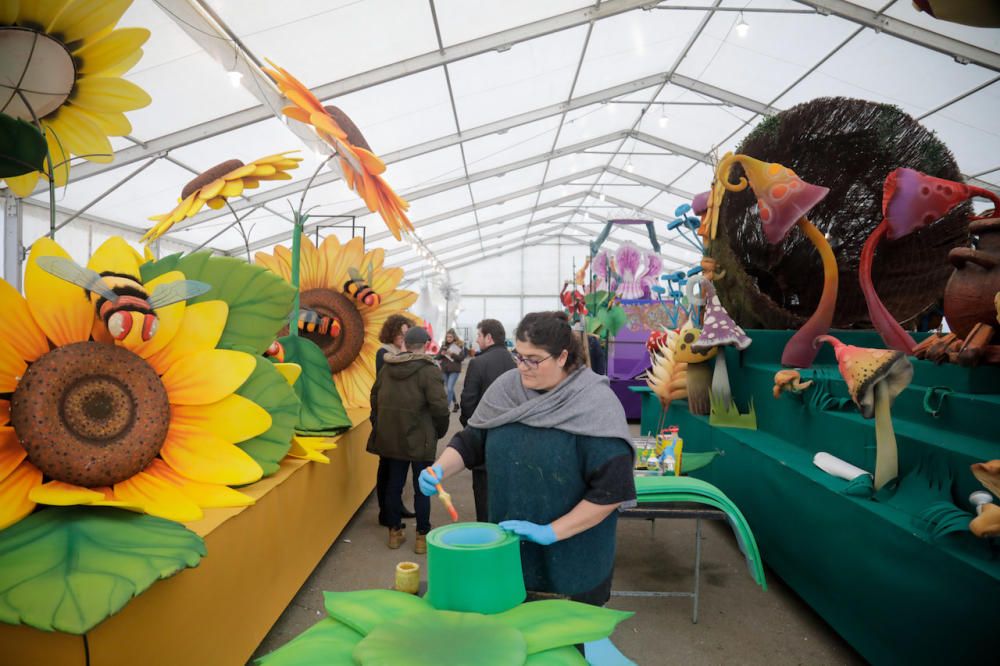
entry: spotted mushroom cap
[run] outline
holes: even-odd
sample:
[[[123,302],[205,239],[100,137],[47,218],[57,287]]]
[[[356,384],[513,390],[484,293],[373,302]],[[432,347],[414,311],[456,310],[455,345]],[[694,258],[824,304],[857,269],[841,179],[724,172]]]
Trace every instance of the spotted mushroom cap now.
[[[851,397],[858,406],[864,418],[872,418],[874,414],[875,387],[879,382],[886,381],[891,405],[897,395],[910,384],[913,373],[913,366],[902,352],[894,350],[865,348],[845,344],[830,336],[821,336],[816,340],[830,342],[834,347],[840,373],[845,380]]]
[[[713,294],[706,307],[702,327],[702,333],[700,337],[692,346],[693,351],[705,351],[710,348],[731,345],[742,351],[751,345],[752,340],[746,334],[742,328],[738,326],[721,304],[717,294]]]

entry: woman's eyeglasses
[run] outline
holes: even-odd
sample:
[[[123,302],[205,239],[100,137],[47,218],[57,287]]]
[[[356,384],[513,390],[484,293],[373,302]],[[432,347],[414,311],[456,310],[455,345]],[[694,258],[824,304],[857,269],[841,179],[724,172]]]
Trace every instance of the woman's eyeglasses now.
[[[542,362],[552,357],[552,354],[539,359],[526,358],[516,351],[511,351],[512,355],[516,363],[522,364],[527,368],[533,370],[538,368]]]

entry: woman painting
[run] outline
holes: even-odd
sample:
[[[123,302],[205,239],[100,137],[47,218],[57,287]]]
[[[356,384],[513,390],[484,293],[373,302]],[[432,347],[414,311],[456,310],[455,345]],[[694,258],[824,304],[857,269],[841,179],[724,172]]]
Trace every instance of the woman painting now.
[[[462,369],[462,364],[467,354],[464,343],[457,335],[453,329],[449,329],[446,334],[437,358],[440,362],[449,404],[453,412],[458,412],[460,407],[459,403],[456,398],[454,388]]]
[[[563,595],[582,602],[601,606],[609,599],[614,562],[617,507],[634,501],[633,450],[623,408],[611,390],[607,379],[586,367],[579,341],[562,312],[529,313],[517,326],[514,356],[518,367],[500,376],[487,390],[465,430],[456,435],[431,469],[442,479],[485,462],[489,483],[489,518],[503,528],[520,536],[525,587],[530,591]],[[430,496],[436,492],[434,478],[425,470],[419,477],[421,492]]]

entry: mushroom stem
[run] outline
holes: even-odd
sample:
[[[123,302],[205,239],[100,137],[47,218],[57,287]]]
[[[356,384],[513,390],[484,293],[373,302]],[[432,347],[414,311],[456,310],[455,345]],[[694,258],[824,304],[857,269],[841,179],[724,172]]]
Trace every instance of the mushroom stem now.
[[[874,402],[876,441],[876,462],[874,480],[874,487],[876,491],[880,490],[885,484],[898,476],[898,451],[890,413],[890,399],[888,388],[884,382],[879,382],[874,386],[875,393]]]
[[[867,304],[870,318],[874,327],[879,333],[888,347],[902,352],[912,356],[916,343],[903,329],[881,301],[874,287],[871,276],[875,252],[878,244],[887,233],[889,229],[889,224],[884,218],[866,241],[860,257],[859,276],[859,282]]]
[[[821,298],[815,312],[789,340],[784,349],[781,361],[784,366],[803,368],[810,367],[818,351],[812,344],[816,337],[827,333],[832,323],[838,293],[838,268],[832,249],[825,237],[804,215],[797,221],[797,225],[816,248],[821,256],[824,274],[824,283]]]
[[[697,363],[689,363],[687,370],[687,388],[689,413],[697,415],[709,415],[711,409],[710,394],[711,374],[705,361]]]
[[[733,402],[732,395],[725,358],[725,350],[720,348],[716,358],[711,387],[712,392],[718,400],[720,397],[727,405]]]

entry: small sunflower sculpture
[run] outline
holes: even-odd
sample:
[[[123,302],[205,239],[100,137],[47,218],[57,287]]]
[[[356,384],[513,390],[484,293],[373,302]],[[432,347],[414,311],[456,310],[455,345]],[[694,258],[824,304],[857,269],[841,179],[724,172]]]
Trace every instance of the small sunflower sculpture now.
[[[125,0],[4,0],[0,5],[0,112],[40,126],[44,132],[51,158],[53,183],[58,187],[66,184],[73,155],[101,164],[111,162],[113,152],[109,136],[127,136],[133,129],[124,113],[144,107],[151,103],[151,97],[137,85],[120,78],[142,58],[141,47],[151,34],[144,28],[114,28],[132,2]],[[6,185],[18,196],[28,196],[42,177],[49,179],[49,173],[33,171],[6,179]]]
[[[228,307],[224,301],[212,300],[189,305],[183,300],[157,309],[155,335],[132,333],[115,342],[108,333],[87,291],[49,272],[39,264],[44,256],[69,261],[69,255],[55,242],[44,237],[35,242],[25,270],[25,298],[7,283],[0,280],[0,435],[0,530],[30,514],[37,504],[115,506],[181,522],[200,519],[203,508],[250,505],[254,500],[228,486],[251,483],[262,477],[261,465],[235,445],[269,430],[272,416],[256,403],[235,393],[255,370],[256,358],[243,352],[215,349],[227,322]],[[112,238],[100,247],[86,267],[96,273],[139,280],[139,255],[120,238]],[[140,286],[152,296],[185,277],[172,270]],[[122,304],[141,296],[123,292]]]
[[[387,268],[383,266],[385,254],[381,247],[365,253],[362,238],[356,237],[342,245],[335,236],[328,236],[318,248],[304,234],[301,238],[300,295],[300,334],[318,345],[326,357],[337,389],[345,407],[365,407],[369,405],[371,388],[375,379],[375,356],[380,344],[378,335],[385,320],[391,315],[401,313],[416,301],[417,293],[396,288],[404,275],[402,268]],[[290,282],[292,261],[291,251],[283,246],[276,246],[272,254],[257,252],[254,261]],[[357,275],[364,276],[370,289],[379,296],[368,304],[357,296],[366,292],[358,289]]]
[[[257,189],[261,181],[288,180],[292,178],[288,171],[297,168],[302,158],[293,155],[296,151],[288,151],[264,157],[246,164],[237,159],[227,160],[200,174],[185,185],[178,200],[178,205],[168,213],[148,218],[157,222],[140,240],[144,243],[151,243],[167,233],[174,224],[195,215],[206,205],[212,209],[221,209],[229,198],[240,196],[246,189]]]
[[[381,176],[386,170],[385,163],[374,154],[360,130],[344,111],[335,106],[324,106],[307,87],[285,70],[268,60],[273,68],[263,68],[274,80],[281,91],[292,104],[283,108],[283,113],[290,118],[312,126],[317,135],[335,151],[340,169],[347,185],[361,196],[369,210],[380,214],[390,231],[397,240],[401,240],[401,230],[412,232],[414,228],[405,212],[409,207],[409,203],[394,192]]]

